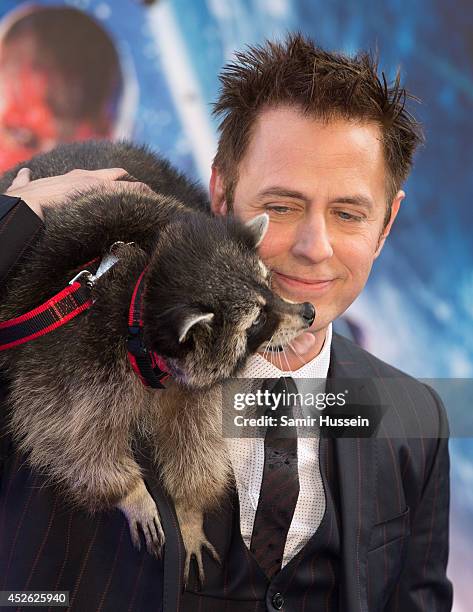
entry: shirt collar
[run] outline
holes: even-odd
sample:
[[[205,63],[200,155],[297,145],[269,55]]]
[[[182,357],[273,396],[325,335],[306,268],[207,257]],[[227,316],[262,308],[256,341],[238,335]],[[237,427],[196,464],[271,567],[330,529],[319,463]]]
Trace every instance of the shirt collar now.
[[[282,376],[290,376],[293,378],[302,378],[311,379],[315,378],[326,379],[330,363],[330,352],[332,337],[332,323],[330,323],[327,328],[326,334],[323,346],[319,354],[311,360],[298,369],[293,371],[282,370],[262,357],[259,353],[250,357],[245,368],[239,377],[244,378],[278,378]]]

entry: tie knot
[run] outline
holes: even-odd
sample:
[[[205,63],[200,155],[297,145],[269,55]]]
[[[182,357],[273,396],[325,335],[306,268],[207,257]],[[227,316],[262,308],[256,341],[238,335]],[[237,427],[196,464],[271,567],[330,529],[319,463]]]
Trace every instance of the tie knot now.
[[[294,381],[291,377],[281,377],[278,379],[268,379],[264,380],[261,389],[265,395],[265,412],[286,412],[290,410],[291,412],[296,402],[297,387]]]
[[[268,433],[273,436],[281,436],[285,429],[285,435],[294,436],[294,427],[281,427],[281,417],[284,416],[291,419],[294,415],[294,408],[297,402],[297,387],[294,381],[291,377],[281,377],[278,379],[266,379],[263,383],[261,389],[264,394],[265,416],[272,417],[271,427],[269,427]]]
[[[297,393],[297,387],[292,377],[279,377],[278,379],[274,378],[269,378],[264,380],[261,387],[262,391],[268,390],[272,394],[282,394],[286,395],[289,393]]]

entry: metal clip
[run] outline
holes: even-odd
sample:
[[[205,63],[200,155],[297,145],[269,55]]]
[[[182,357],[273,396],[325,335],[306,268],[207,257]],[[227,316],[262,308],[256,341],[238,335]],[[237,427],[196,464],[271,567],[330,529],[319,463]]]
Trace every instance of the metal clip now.
[[[115,241],[109,249],[109,253],[103,257],[97,270],[94,276],[89,270],[82,270],[68,283],[71,285],[83,276],[87,276],[86,283],[89,289],[92,288],[96,280],[106,272],[120,260],[112,252],[122,245],[131,245],[135,242],[125,243],[121,241]]]
[[[88,288],[92,288],[95,279],[91,272],[87,270],[82,270],[70,280],[68,284],[71,285],[84,275],[86,278],[86,284]]]

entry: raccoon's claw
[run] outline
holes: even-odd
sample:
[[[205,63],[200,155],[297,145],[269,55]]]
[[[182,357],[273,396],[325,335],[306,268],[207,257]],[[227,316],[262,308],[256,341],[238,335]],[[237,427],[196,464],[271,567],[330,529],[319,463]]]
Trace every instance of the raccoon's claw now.
[[[158,519],[153,518],[145,523],[138,521],[129,522],[129,527],[132,541],[137,550],[141,551],[141,540],[138,527],[140,528],[144,536],[148,553],[157,557],[161,557],[161,552],[164,541],[164,534]]]
[[[164,540],[164,533],[162,529],[158,511],[155,503],[142,481],[132,491],[116,505],[125,515],[127,519],[133,544],[139,550],[141,550],[141,540],[138,527],[140,528],[144,536],[148,553],[160,557]]]
[[[187,587],[189,578],[190,564],[193,555],[195,557],[198,568],[198,576],[200,589],[203,585],[205,580],[205,575],[202,558],[202,549],[205,548],[217,563],[221,564],[221,560],[219,555],[211,543],[204,536],[204,540],[197,544],[196,548],[190,551],[186,546],[186,554],[184,570],[184,586]]]
[[[203,516],[201,512],[187,509],[185,511],[182,507],[176,506],[176,511],[178,516],[182,537],[186,551],[186,555],[184,569],[184,584],[187,588],[189,577],[190,565],[192,556],[195,556],[198,568],[198,575],[200,586],[202,588],[205,579],[205,575],[202,558],[202,549],[206,549],[216,562],[221,563],[220,557],[212,544],[207,539],[203,530]]]

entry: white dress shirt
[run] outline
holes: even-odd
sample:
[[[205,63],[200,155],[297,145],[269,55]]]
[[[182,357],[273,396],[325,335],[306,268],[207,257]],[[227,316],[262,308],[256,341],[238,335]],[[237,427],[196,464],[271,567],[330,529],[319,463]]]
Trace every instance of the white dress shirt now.
[[[298,451],[299,495],[285,545],[282,566],[289,562],[303,547],[317,530],[325,512],[326,501],[319,463],[319,436],[315,437],[298,437]],[[226,442],[234,472],[240,505],[240,523],[241,533],[245,544],[249,548],[261,486],[264,464],[264,438],[227,438]],[[282,376],[292,376],[299,393],[324,392],[330,360],[330,350],[332,335],[332,324],[327,329],[325,340],[321,352],[312,360],[297,370],[285,371],[278,368],[257,354],[250,358],[240,378],[278,378]],[[322,379],[316,389],[315,381],[303,381],[310,384],[305,390],[303,382],[296,379],[315,379]]]

